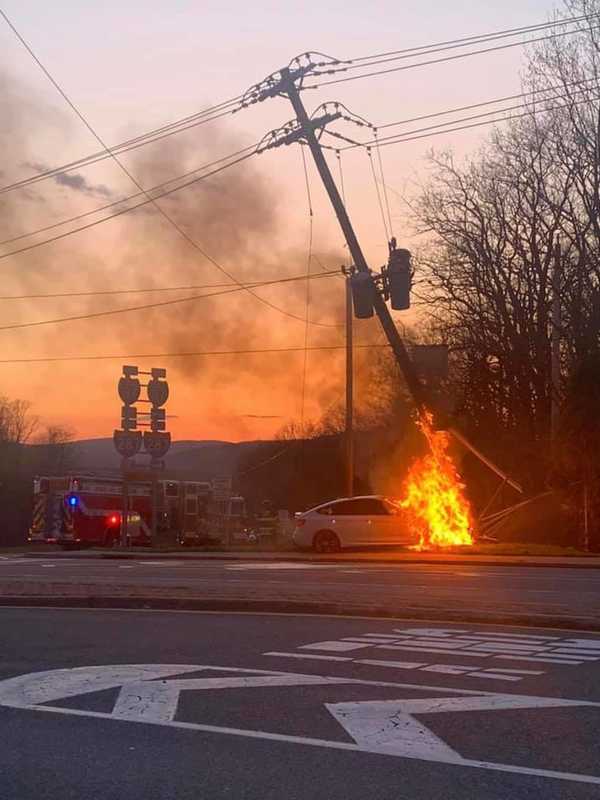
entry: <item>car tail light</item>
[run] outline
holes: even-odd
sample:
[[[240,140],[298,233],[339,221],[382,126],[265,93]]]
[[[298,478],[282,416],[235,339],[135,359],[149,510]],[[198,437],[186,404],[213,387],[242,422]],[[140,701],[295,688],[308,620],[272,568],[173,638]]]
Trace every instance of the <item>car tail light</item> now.
[[[296,527],[300,527],[304,526],[306,521],[304,518],[299,518],[301,519],[297,519],[295,523]]]

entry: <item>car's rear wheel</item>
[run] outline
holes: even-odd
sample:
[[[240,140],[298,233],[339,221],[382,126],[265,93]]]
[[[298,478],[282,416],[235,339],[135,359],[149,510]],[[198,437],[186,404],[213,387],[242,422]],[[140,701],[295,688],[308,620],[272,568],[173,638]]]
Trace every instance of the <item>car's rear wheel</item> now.
[[[318,553],[335,553],[341,551],[341,545],[338,536],[333,531],[323,530],[316,533],[313,542],[313,550]]]

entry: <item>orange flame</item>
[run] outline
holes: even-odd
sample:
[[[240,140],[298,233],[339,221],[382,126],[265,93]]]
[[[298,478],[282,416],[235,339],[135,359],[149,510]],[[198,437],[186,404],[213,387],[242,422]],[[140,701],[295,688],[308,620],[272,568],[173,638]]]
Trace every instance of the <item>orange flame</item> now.
[[[473,544],[472,532],[473,526],[473,518],[470,505],[464,493],[465,487],[454,463],[448,452],[449,436],[445,431],[434,431],[432,414],[427,411],[417,423],[427,439],[431,452],[413,464],[406,479],[403,489],[403,495],[399,502],[402,508],[407,510],[412,524],[419,537],[419,543],[415,549]]]

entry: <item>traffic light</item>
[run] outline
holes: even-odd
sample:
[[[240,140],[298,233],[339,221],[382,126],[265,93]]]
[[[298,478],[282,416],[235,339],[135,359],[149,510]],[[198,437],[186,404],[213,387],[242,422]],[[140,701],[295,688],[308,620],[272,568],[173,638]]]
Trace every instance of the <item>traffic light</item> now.
[[[121,428],[126,431],[131,431],[136,429],[137,425],[137,408],[133,406],[123,405],[121,411]]]
[[[390,253],[387,271],[390,297],[392,310],[407,310],[410,306],[410,290],[412,281],[411,254],[408,250],[392,248]]]
[[[150,413],[150,427],[152,431],[165,431],[166,427],[166,412],[164,408],[152,407]]]
[[[354,313],[355,317],[362,319],[372,318],[374,314],[375,286],[372,277],[368,272],[359,271],[352,274],[350,278]]]

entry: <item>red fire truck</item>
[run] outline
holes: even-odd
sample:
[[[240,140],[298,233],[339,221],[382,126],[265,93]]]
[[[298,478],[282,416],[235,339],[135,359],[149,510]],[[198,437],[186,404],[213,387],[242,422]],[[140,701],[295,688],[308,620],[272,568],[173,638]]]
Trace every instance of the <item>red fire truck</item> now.
[[[123,506],[123,483],[121,477],[86,476],[40,477],[34,480],[33,516],[29,536],[29,542],[61,544],[66,547],[101,546],[116,546],[120,541]],[[159,480],[157,487],[157,531],[163,540],[182,545],[198,544],[221,539],[225,530],[242,525],[243,516],[240,510],[245,506],[242,497],[226,504],[215,499],[211,484],[207,482]],[[151,545],[152,485],[151,480],[127,480],[127,489],[129,497],[128,528],[128,543],[132,545]]]

